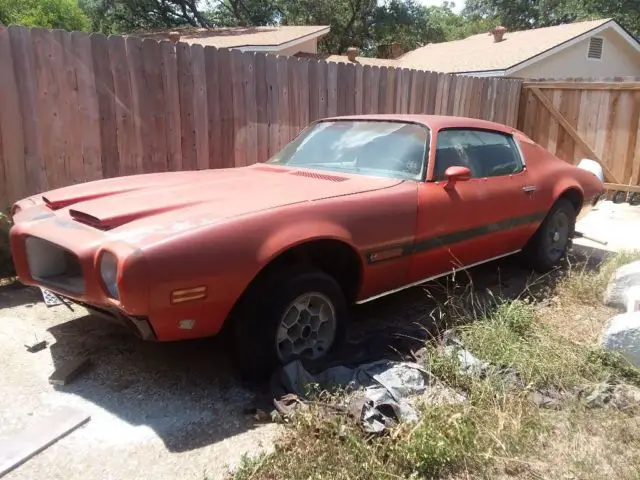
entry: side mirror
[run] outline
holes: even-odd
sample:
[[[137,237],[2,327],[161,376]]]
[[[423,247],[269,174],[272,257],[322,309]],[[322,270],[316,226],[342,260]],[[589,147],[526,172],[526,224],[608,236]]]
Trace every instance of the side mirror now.
[[[463,181],[467,181],[471,179],[471,171],[468,167],[460,166],[451,166],[445,170],[445,175],[448,181],[447,182],[446,187],[450,188],[454,186],[456,182]]]

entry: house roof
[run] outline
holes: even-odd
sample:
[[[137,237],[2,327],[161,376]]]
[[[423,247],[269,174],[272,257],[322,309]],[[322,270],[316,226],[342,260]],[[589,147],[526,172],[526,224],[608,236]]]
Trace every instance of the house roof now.
[[[609,22],[610,18],[595,21],[581,22],[556,26],[520,31],[506,32],[501,42],[495,42],[492,34],[482,34],[474,35],[462,40],[428,45],[409,52],[402,56],[400,60],[403,66],[454,73],[499,70],[505,70],[597,28]]]
[[[217,48],[228,48],[264,51],[277,51],[294,45],[301,42],[322,36],[329,32],[330,26],[283,26],[212,28],[181,28],[173,30],[156,31],[138,35],[142,37],[160,39],[166,39],[171,32],[180,32],[180,41],[190,44],[200,44],[204,46],[213,46]]]
[[[474,35],[461,40],[431,44],[413,50],[394,60],[357,58],[357,61],[365,65],[390,66],[451,73],[474,73],[481,72],[489,74],[503,75],[512,70],[517,70],[548,55],[552,54],[588,36],[605,29],[611,27],[627,39],[640,52],[640,43],[614,21],[610,19],[595,20],[522,31],[506,32],[501,42],[496,42],[490,33]],[[349,62],[346,56],[332,56],[327,59],[332,61]]]

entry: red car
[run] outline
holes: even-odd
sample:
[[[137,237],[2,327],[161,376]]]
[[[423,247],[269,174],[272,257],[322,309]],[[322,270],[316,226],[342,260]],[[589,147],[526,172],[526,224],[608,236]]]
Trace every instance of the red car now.
[[[488,121],[442,116],[379,115],[332,118],[315,122],[268,162],[235,169],[149,174],[102,180],[55,190],[19,201],[13,206],[12,252],[19,277],[25,284],[41,286],[97,312],[125,321],[144,339],[171,341],[216,335],[227,323],[232,329],[245,372],[264,375],[278,364],[299,357],[318,359],[336,346],[344,334],[349,304],[366,302],[440,276],[522,251],[533,267],[544,272],[558,263],[567,250],[577,217],[598,201],[603,191],[602,172],[575,167],[555,157],[515,129]]]

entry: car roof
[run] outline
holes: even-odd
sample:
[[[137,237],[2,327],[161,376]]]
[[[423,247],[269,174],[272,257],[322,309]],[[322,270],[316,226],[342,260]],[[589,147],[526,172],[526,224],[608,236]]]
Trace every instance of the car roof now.
[[[364,121],[368,120],[379,121],[386,121],[416,123],[424,125],[431,129],[436,130],[447,128],[465,128],[488,129],[494,130],[505,133],[516,133],[517,129],[499,123],[473,118],[453,116],[437,115],[396,114],[373,114],[371,115],[355,115],[331,117],[321,119],[320,121],[353,120],[359,120]]]

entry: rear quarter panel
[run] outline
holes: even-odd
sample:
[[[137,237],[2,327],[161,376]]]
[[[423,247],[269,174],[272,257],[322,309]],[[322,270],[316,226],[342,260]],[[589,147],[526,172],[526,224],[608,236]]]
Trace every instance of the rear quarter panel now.
[[[516,134],[517,139],[525,160],[531,181],[536,187],[535,200],[541,210],[549,210],[561,195],[569,190],[574,190],[580,193],[584,204],[591,203],[603,190],[603,186],[597,178],[592,174],[560,159],[525,136]]]

